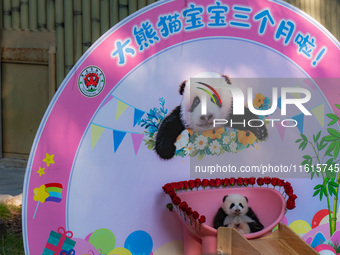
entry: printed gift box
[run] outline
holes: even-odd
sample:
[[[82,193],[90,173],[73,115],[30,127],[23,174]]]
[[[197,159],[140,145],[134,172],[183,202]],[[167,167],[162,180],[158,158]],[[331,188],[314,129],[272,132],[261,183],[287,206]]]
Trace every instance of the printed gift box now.
[[[59,227],[61,228],[58,228],[58,233],[52,230],[47,241],[47,243],[42,254],[43,255],[58,255],[63,254],[62,252],[68,251],[66,253],[66,254],[73,249],[76,243],[75,241],[70,239],[73,237],[73,233],[70,231],[65,231],[64,227]]]

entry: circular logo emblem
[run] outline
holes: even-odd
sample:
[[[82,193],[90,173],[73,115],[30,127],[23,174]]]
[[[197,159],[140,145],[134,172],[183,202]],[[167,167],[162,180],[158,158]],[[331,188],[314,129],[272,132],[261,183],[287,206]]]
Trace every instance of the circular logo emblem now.
[[[78,85],[79,89],[84,96],[89,97],[94,97],[100,94],[102,91],[104,87],[105,83],[105,78],[104,74],[101,69],[95,66],[89,66],[84,69],[80,74],[78,80]]]

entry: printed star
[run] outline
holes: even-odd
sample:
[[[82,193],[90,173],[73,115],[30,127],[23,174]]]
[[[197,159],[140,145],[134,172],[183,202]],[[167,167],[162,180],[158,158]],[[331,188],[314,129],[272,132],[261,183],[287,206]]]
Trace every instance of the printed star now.
[[[50,165],[50,164],[54,164],[56,162],[52,159],[54,158],[54,154],[50,155],[47,153],[46,154],[46,158],[42,160],[42,161],[46,163],[47,167],[51,166]]]
[[[40,176],[46,173],[43,171],[46,169],[44,168],[39,167],[39,170],[37,172],[39,175]]]

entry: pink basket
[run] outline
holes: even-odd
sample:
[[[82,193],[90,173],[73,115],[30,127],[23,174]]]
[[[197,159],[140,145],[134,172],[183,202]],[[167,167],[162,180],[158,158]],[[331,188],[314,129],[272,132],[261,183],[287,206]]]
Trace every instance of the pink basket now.
[[[192,225],[189,220],[184,218],[179,211],[176,211],[179,219],[183,223],[184,253],[186,255],[192,255],[214,253],[216,254],[217,240],[217,230],[213,228],[213,220],[218,210],[221,206],[223,197],[229,194],[240,194],[247,197],[249,201],[249,207],[251,207],[265,228],[259,232],[243,235],[248,239],[252,239],[261,237],[271,233],[272,229],[281,221],[285,213],[286,205],[286,201],[280,192],[272,188],[258,187],[236,187],[232,188],[224,188],[182,192],[176,194],[180,197],[182,201],[186,201],[189,206],[194,210],[198,211],[200,215],[206,215],[206,222],[196,227],[194,222]]]

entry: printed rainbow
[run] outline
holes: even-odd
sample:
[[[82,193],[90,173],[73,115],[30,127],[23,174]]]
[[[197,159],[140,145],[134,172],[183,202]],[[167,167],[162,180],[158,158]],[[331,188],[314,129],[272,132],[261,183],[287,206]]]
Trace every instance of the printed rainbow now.
[[[45,201],[48,202],[50,201],[60,203],[62,199],[62,191],[63,187],[62,184],[58,183],[47,183],[49,184],[45,184],[46,190],[47,191],[49,195],[46,199]]]

